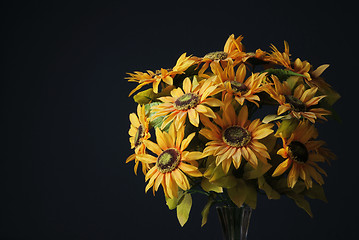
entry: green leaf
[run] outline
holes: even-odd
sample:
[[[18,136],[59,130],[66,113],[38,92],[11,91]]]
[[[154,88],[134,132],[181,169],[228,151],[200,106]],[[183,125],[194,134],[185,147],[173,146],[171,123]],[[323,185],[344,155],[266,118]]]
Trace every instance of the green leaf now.
[[[259,139],[258,141],[263,144],[267,147],[267,150],[270,154],[274,148],[277,142],[277,138],[273,135],[275,134],[271,134],[266,137],[262,139]]]
[[[258,165],[257,168],[253,168],[249,163],[246,163],[244,167],[244,171],[243,178],[246,179],[253,179],[258,178],[264,175],[272,166],[269,164],[268,163],[266,164],[261,161],[258,161]]]
[[[326,97],[320,102],[325,102],[330,106],[331,106],[337,101],[341,98],[341,95],[336,91],[322,78],[317,78],[319,79],[316,79],[313,85],[317,86],[319,95],[326,95]]]
[[[269,200],[270,199],[280,199],[280,194],[275,190],[266,182],[264,177],[263,176],[259,178],[258,179],[258,187],[263,190],[264,190]]]
[[[296,86],[297,86],[298,82],[303,83],[303,80],[301,79],[304,79],[299,76],[290,76],[286,81],[286,82],[291,90],[293,91]]]
[[[210,196],[207,203],[204,207],[201,213],[202,217],[201,227],[203,227],[207,222],[208,216],[210,209],[210,208],[214,202],[214,200],[213,196]]]
[[[292,198],[295,202],[297,206],[305,210],[309,216],[313,217],[313,216],[309,202],[305,199],[303,195],[297,194],[293,192],[288,192],[286,195],[290,198]]]
[[[180,224],[183,227],[186,222],[188,221],[189,215],[192,205],[192,199],[191,194],[185,194],[177,206],[177,217]]]
[[[166,197],[165,196],[166,202],[166,204],[170,210],[172,210],[176,208],[179,202],[182,198],[184,194],[185,193],[181,190],[179,190],[178,195],[178,197],[176,198],[171,198],[173,199]]]
[[[146,104],[152,101],[155,96],[155,94],[152,89],[152,88],[145,90],[140,92],[133,96],[134,101],[138,103],[139,104]]]
[[[229,175],[222,177],[213,181],[211,179],[210,182],[218,186],[225,188],[233,188],[237,183],[236,178],[232,175]]]
[[[291,76],[296,76],[305,77],[304,75],[290,71],[291,70],[281,69],[274,69],[270,68],[272,69],[267,69],[263,72],[266,72],[270,74],[277,76],[280,81],[284,81],[288,79]]]
[[[262,122],[266,124],[267,123],[278,120],[283,120],[292,118],[289,116],[291,115],[287,115],[279,116],[275,114],[270,114],[272,115],[268,115],[263,118]]]
[[[162,117],[158,117],[150,121],[149,128],[156,128],[161,127],[162,124],[165,117],[166,116],[160,116]],[[151,111],[151,107],[154,106],[161,104],[160,102],[153,102],[145,104],[145,112],[147,117],[151,119],[151,117],[155,114],[153,113],[155,112]],[[162,130],[167,131],[170,125],[168,125]]]
[[[214,192],[219,193],[223,193],[223,188],[214,184],[210,182],[209,181],[207,178],[203,178],[201,182],[201,187],[207,192],[213,191]]]
[[[251,207],[253,209],[257,208],[256,207],[257,201],[257,190],[255,185],[253,184],[247,184],[247,195],[245,201],[245,203]]]
[[[327,203],[328,201],[325,195],[325,194],[324,190],[322,186],[316,183],[313,183],[312,188],[308,189],[305,190],[304,193],[306,196],[312,199],[318,199],[323,201]]]
[[[296,128],[299,123],[299,120],[295,118],[293,118],[289,120],[283,120],[280,125],[275,134],[276,137],[279,137],[281,132],[284,138],[288,138]]]
[[[245,181],[242,179],[238,179],[237,181],[237,185],[234,187],[227,189],[228,195],[233,202],[234,203],[239,207],[241,207],[245,201],[247,196],[247,187]]]

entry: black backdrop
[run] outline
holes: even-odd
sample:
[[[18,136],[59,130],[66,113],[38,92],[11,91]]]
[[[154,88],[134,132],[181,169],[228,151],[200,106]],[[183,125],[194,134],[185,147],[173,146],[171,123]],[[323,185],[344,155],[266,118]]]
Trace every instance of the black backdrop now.
[[[325,140],[338,157],[327,170],[325,188],[329,202],[311,201],[314,218],[310,217],[287,198],[271,201],[259,196],[258,206],[253,215],[249,231],[249,239],[346,239],[354,236],[358,217],[357,196],[358,157],[355,150],[358,132],[356,126],[357,92],[358,21],[355,2],[345,1],[294,1],[280,2],[258,1],[248,3],[243,1],[175,2],[143,2],[139,1],[95,2],[14,1],[10,3],[2,3],[1,11],[3,64],[1,81],[2,117],[1,135],[4,141],[1,148],[0,183],[1,212],[0,239],[211,239],[221,239],[221,234],[216,214],[213,208],[207,226],[200,228],[200,212],[206,200],[195,196],[191,217],[183,228],[178,224],[175,213],[167,209],[162,192],[156,195],[144,194],[144,176],[133,174],[133,165],[124,163],[127,156],[131,154],[127,131],[129,127],[128,113],[135,111],[136,104],[126,95],[136,86],[123,80],[126,72],[171,67],[183,52],[200,56],[210,51],[221,50],[229,34],[243,35],[247,50],[268,49],[271,42],[283,50],[283,39],[290,43],[292,56],[309,61],[316,66],[326,63],[332,64],[323,76],[344,96],[335,106],[342,119],[342,123],[332,120],[320,126],[320,138]]]

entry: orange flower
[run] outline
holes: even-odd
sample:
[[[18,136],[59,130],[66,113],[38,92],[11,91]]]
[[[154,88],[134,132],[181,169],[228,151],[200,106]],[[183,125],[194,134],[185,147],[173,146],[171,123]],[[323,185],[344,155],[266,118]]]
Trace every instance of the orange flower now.
[[[206,145],[202,155],[207,156],[211,155],[216,156],[216,165],[222,164],[223,171],[227,173],[232,163],[238,169],[241,163],[243,157],[254,167],[256,168],[258,164],[258,159],[266,164],[268,159],[270,159],[266,146],[258,141],[272,133],[273,124],[262,124],[258,118],[252,122],[248,120],[248,110],[246,105],[243,106],[237,116],[231,102],[225,104],[223,111],[223,117],[218,116],[214,120],[216,124],[212,123],[208,118],[202,117],[201,121],[205,126],[206,128],[201,129],[199,133],[210,140]]]
[[[145,153],[145,148],[146,150],[145,144],[144,146],[143,141],[148,139],[150,138],[149,127],[149,119],[146,117],[145,112],[145,107],[138,104],[137,109],[137,116],[135,113],[131,113],[129,117],[131,123],[130,127],[129,132],[130,137],[129,140],[131,144],[131,149],[135,148],[135,153],[131,155],[127,158],[126,163],[135,160],[135,161],[134,171],[137,176],[137,170],[139,163],[138,159],[135,157],[139,154],[141,154]],[[142,170],[145,175],[148,167],[148,165],[147,164],[142,164]]]
[[[130,92],[129,97],[135,92],[140,89],[144,86],[152,83],[153,87],[153,92],[158,94],[158,88],[161,81],[169,85],[173,85],[173,77],[178,74],[183,74],[185,70],[186,70],[196,62],[190,56],[186,57],[186,53],[183,53],[177,61],[176,65],[171,69],[164,69],[158,70],[154,73],[153,71],[147,70],[147,73],[136,71],[133,73],[127,73],[131,76],[126,78],[130,82],[136,82],[140,84]]]
[[[223,51],[218,51],[209,53],[204,56],[200,62],[203,62],[204,64],[201,68],[199,72],[199,76],[208,76],[204,74],[204,73],[209,66],[214,67],[212,66],[221,63],[230,62],[234,62],[235,65],[242,61],[242,58],[246,56],[246,54],[243,50],[243,45],[241,42],[243,38],[244,37],[240,36],[236,39],[233,33],[232,35],[230,35],[225,44],[224,49]]]
[[[217,75],[217,82],[219,83],[217,92],[222,91],[224,98],[233,96],[240,105],[243,105],[245,100],[249,101],[256,104],[259,108],[259,104],[255,101],[260,101],[260,98],[255,94],[262,91],[261,85],[262,81],[266,78],[266,74],[254,73],[244,81],[246,74],[246,67],[244,63],[240,65],[235,72],[233,64],[229,63],[224,70],[218,65],[213,68],[214,73]]]
[[[145,189],[146,193],[153,186],[153,195],[157,191],[160,185],[162,185],[165,195],[170,198],[174,198],[178,197],[178,187],[185,191],[191,188],[187,175],[194,177],[202,177],[202,173],[198,169],[196,160],[202,158],[202,153],[193,151],[194,152],[185,151],[185,150],[195,135],[195,133],[191,133],[188,137],[184,139],[184,126],[177,130],[171,125],[168,133],[157,128],[155,134],[156,134],[157,144],[149,140],[144,140],[144,143],[148,149],[158,156],[157,157],[147,154],[140,154],[136,157],[142,162],[152,166],[145,176],[145,181],[149,181]]]
[[[314,97],[318,89],[316,86],[306,90],[304,85],[302,83],[294,89],[293,93],[287,82],[281,83],[276,76],[272,75],[271,77],[274,83],[274,89],[270,84],[266,85],[265,89],[272,98],[277,101],[280,105],[278,108],[277,114],[280,115],[288,111],[290,115],[298,119],[305,118],[315,124],[315,119],[319,118],[325,120],[327,119],[322,115],[331,115],[330,111],[326,110],[322,108],[313,108],[313,106],[318,104],[320,100],[326,96],[324,95]]]
[[[209,106],[219,106],[222,104],[220,100],[213,98],[206,98],[209,96],[214,95],[216,87],[211,80],[202,80],[198,86],[194,85],[188,77],[183,82],[183,91],[180,87],[171,91],[171,96],[157,98],[164,103],[157,105],[152,107],[151,109],[155,114],[150,118],[154,119],[161,116],[166,116],[160,129],[162,129],[173,120],[177,130],[179,129],[184,125],[187,115],[191,124],[197,127],[199,126],[199,116],[204,115],[211,118],[215,118],[216,117],[213,111]]]
[[[277,153],[285,159],[281,164],[279,164],[272,175],[274,177],[281,175],[290,168],[287,179],[289,187],[293,188],[297,182],[299,177],[303,179],[307,188],[312,188],[312,178],[320,185],[324,184],[324,181],[320,173],[326,175],[325,171],[318,166],[317,162],[323,162],[326,160],[324,156],[328,156],[328,150],[322,151],[321,147],[326,143],[323,141],[312,140],[318,137],[317,129],[307,121],[301,121],[289,139],[283,138],[282,136],[283,148],[279,149]],[[325,155],[321,154],[324,152]]]

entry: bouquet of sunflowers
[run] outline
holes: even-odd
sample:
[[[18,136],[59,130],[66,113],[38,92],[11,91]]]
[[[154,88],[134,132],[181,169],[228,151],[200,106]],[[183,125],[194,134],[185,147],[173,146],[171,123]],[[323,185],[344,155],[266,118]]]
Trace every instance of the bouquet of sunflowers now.
[[[152,188],[153,194],[162,186],[168,208],[177,210],[177,216],[182,227],[188,219],[192,203],[192,194],[199,193],[206,195],[209,199],[202,212],[202,227],[206,222],[210,207],[216,204],[226,204],[240,207],[244,204],[256,209],[257,193],[264,194],[270,199],[279,199],[281,195],[286,195],[312,216],[308,198],[327,201],[322,187],[326,173],[320,165],[329,162],[336,157],[325,145],[324,140],[318,140],[318,132],[315,125],[325,121],[328,115],[336,116],[331,106],[341,97],[321,76],[329,65],[325,64],[315,68],[307,61],[298,59],[291,61],[288,43],[284,41],[284,53],[271,44],[271,52],[266,52],[259,49],[254,52],[246,52],[242,43],[242,36],[236,38],[232,34],[226,41],[223,51],[210,52],[203,57],[187,56],[185,52],[179,58],[174,67],[152,71],[129,73],[128,81],[139,83],[129,94],[137,104],[137,113],[131,113],[129,117],[131,124],[129,132],[131,147],[135,151],[125,162],[135,161],[134,170],[137,175],[139,165],[147,181],[146,192]]]

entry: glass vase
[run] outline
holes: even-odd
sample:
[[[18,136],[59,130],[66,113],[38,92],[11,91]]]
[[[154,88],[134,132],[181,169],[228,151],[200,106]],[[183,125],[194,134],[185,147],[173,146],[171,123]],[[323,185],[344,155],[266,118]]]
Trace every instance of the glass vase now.
[[[218,206],[216,207],[223,233],[223,240],[247,240],[247,235],[251,216],[252,210],[249,206],[243,205],[242,207],[228,206]]]

